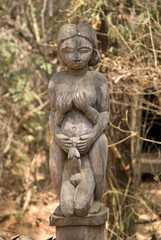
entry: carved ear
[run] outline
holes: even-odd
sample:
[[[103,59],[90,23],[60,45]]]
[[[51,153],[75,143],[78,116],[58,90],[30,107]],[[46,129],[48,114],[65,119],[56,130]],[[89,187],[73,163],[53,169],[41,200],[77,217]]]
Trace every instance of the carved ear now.
[[[100,60],[100,55],[97,49],[94,48],[93,51],[91,58],[89,62],[89,66],[95,66]]]

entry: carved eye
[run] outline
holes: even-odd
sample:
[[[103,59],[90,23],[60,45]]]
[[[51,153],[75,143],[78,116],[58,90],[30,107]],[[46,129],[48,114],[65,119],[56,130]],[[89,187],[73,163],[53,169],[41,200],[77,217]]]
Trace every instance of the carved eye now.
[[[88,48],[80,48],[79,51],[81,53],[86,53],[90,52],[90,49]]]
[[[66,48],[62,49],[62,52],[65,53],[70,53],[74,52],[74,49],[70,48]]]

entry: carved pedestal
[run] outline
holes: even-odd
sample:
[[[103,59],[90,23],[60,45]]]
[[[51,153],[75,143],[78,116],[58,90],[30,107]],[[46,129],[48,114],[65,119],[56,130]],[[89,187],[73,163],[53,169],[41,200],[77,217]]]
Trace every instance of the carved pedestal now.
[[[107,208],[102,208],[100,212],[96,214],[85,216],[87,217],[70,217],[70,218],[53,215],[50,216],[50,226],[56,226],[56,240],[106,240],[106,231],[105,224],[106,222],[109,218],[109,209]]]

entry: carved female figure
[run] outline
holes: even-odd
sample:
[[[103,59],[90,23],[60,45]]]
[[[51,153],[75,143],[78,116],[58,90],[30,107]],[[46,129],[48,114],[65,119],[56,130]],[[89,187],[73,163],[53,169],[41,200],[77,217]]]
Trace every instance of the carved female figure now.
[[[66,66],[66,70],[53,74],[49,84],[49,99],[51,108],[50,121],[50,127],[54,137],[51,147],[50,154],[50,162],[49,160],[51,178],[60,201],[60,206],[55,210],[55,214],[62,214],[67,217],[75,215],[80,216],[85,216],[89,213],[94,213],[99,212],[101,205],[101,200],[104,192],[107,157],[107,140],[104,133],[109,117],[109,98],[107,81],[103,74],[89,69],[89,66],[96,65],[99,60],[99,55],[96,48],[96,34],[93,28],[87,24],[73,25],[75,24],[65,24],[60,30],[58,36],[58,45],[59,57],[61,61]]]

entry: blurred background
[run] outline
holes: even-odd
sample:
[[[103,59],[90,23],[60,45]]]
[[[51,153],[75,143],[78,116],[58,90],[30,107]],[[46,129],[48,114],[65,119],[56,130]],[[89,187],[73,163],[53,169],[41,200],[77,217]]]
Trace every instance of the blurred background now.
[[[110,220],[107,226],[107,232],[108,240],[118,239],[139,240],[150,240],[161,239],[161,185],[160,181],[161,169],[161,40],[161,0],[70,0],[0,0],[0,236],[7,240],[16,235],[22,235],[29,234],[37,240],[44,240],[55,235],[55,230],[48,226],[48,219],[58,202],[54,194],[51,183],[48,166],[49,149],[52,138],[49,130],[48,121],[50,111],[47,92],[48,84],[51,74],[61,70],[57,55],[57,34],[60,27],[67,22],[77,24],[85,22],[91,24],[97,33],[99,51],[101,55],[101,61],[94,69],[105,74],[110,88],[111,116],[106,132],[109,144],[109,154],[107,172],[107,184],[103,204],[110,208]]]

